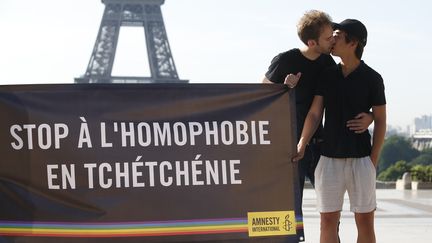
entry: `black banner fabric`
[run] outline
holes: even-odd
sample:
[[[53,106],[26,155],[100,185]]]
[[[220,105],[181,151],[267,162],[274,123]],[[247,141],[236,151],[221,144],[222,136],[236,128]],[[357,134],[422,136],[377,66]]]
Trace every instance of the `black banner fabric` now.
[[[40,85],[0,86],[0,162],[0,242],[121,242],[299,242],[296,234],[294,168],[290,160],[295,150],[294,95],[283,85],[239,84],[146,84],[66,85]]]

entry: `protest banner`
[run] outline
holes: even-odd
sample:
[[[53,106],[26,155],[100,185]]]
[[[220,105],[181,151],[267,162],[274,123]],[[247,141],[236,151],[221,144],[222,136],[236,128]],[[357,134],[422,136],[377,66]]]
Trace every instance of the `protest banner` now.
[[[282,85],[238,84],[132,84],[65,85],[22,85],[0,86],[0,155],[0,238],[6,242],[59,242],[122,242],[298,242],[296,226],[295,205],[295,171],[290,159],[296,151],[294,101],[291,91]]]

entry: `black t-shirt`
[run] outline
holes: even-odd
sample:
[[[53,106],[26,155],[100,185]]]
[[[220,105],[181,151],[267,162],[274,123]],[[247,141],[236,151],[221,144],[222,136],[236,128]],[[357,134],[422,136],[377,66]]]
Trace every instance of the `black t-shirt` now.
[[[342,69],[340,64],[327,69],[323,72],[322,79],[319,83],[316,95],[323,96],[325,112],[324,131],[324,143],[322,147],[322,155],[335,158],[359,158],[371,155],[371,137],[368,130],[358,135],[346,127],[346,122],[362,112],[368,112],[374,106],[386,105],[386,100],[384,90],[384,84],[381,75],[361,61],[360,65],[351,73],[346,77],[343,76]]]
[[[295,88],[296,104],[297,130],[297,136],[300,138],[304,123],[306,117],[312,103],[319,79],[322,71],[330,66],[335,66],[336,64],[331,56],[323,54],[314,60],[307,59],[301,52],[300,50],[296,48],[280,54],[274,57],[265,75],[267,79],[274,83],[284,83],[285,77],[290,73],[295,75],[299,72],[302,73],[301,78]],[[321,138],[322,128],[321,124],[314,135],[315,138]]]

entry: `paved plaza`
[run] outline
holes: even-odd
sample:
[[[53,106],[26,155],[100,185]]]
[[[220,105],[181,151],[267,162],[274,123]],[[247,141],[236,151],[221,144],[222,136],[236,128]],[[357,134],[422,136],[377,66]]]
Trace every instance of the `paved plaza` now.
[[[377,189],[377,206],[375,225],[377,239],[377,243],[428,243],[432,242],[432,190],[406,190],[384,189]],[[306,243],[319,243],[319,214],[316,210],[316,199],[314,189],[305,189],[304,194],[304,218]],[[341,217],[340,237],[342,243],[356,243],[357,233],[353,214],[349,210],[349,200],[346,194],[343,211]]]

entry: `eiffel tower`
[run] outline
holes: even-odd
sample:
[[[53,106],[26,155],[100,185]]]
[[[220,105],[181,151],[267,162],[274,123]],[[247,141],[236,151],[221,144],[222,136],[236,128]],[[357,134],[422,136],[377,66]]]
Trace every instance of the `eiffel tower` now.
[[[161,6],[166,0],[101,0],[105,4],[105,8],[96,41],[86,71],[84,75],[75,79],[75,83],[186,83],[189,81],[179,79],[170,48],[161,11]],[[151,77],[111,76],[120,30],[121,26],[126,26],[143,27],[145,36]]]

